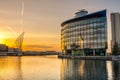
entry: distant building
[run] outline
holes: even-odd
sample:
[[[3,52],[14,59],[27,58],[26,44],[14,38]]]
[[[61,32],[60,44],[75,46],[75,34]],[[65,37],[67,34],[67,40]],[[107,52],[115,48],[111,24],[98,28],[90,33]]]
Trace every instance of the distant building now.
[[[71,19],[68,20],[63,22],[61,25],[62,26],[61,29],[61,44],[62,52],[67,55],[104,55],[102,56],[106,55],[107,43],[107,25],[106,10],[104,10],[96,12],[89,14],[88,15],[88,11],[87,11],[83,9],[83,10],[78,11],[80,12],[75,13],[75,18]]]
[[[111,47],[113,50],[113,47],[115,44],[116,43],[120,49],[120,13],[111,13],[111,22],[112,32],[112,36]]]
[[[18,48],[8,48],[8,52],[17,52],[22,53],[22,49]]]
[[[0,44],[0,52],[7,52],[8,50],[8,46],[7,46],[4,44]]]
[[[8,48],[8,52],[14,52],[14,48]]]

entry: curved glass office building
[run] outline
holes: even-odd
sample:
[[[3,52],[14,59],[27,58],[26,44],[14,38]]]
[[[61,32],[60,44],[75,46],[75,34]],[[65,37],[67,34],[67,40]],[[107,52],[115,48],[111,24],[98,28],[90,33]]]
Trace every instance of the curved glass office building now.
[[[61,25],[61,44],[62,52],[67,55],[99,55],[104,56],[106,54],[107,44],[107,23],[106,10],[104,10],[88,14],[89,13],[85,10],[80,10],[79,12],[75,13],[75,18],[67,20],[68,21],[64,21]]]

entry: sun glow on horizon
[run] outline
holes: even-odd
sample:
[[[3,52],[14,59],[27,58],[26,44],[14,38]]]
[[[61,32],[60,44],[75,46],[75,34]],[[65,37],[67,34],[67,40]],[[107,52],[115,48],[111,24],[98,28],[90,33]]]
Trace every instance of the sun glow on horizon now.
[[[3,42],[2,38],[1,40],[0,38],[0,44],[4,43]]]
[[[0,44],[4,44],[5,42],[4,41],[4,37],[1,33],[0,36]]]
[[[10,38],[6,35],[1,33],[0,33],[0,44],[4,44],[8,46],[12,45],[10,44],[11,42]]]

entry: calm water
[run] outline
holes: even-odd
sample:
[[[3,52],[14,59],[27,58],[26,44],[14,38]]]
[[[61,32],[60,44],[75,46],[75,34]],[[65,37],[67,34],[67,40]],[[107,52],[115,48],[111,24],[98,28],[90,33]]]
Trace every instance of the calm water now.
[[[0,57],[0,80],[120,80],[120,62],[116,61],[117,62],[107,61],[102,61],[86,60],[77,60],[63,59],[59,59],[55,56],[27,56],[23,57]]]

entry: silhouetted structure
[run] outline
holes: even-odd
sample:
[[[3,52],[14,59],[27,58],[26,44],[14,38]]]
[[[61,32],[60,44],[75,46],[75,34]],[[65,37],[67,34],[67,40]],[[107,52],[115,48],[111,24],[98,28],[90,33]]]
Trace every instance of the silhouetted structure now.
[[[15,47],[18,48],[20,48],[21,50],[22,46],[24,37],[24,32],[16,39],[15,43]]]

